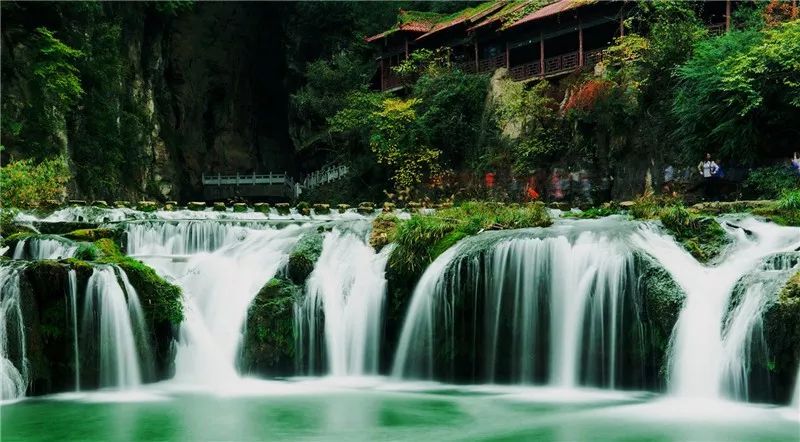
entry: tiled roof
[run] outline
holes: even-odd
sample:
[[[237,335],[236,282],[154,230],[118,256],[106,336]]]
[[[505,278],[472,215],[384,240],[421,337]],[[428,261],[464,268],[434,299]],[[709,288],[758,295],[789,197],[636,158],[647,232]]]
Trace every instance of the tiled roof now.
[[[469,32],[486,26],[490,24],[499,22],[508,16],[524,8],[532,2],[532,0],[524,0],[522,1],[514,1],[508,2],[505,6],[495,13],[483,18],[484,19],[468,29]]]
[[[407,11],[401,10],[398,17],[398,23],[391,29],[379,34],[367,38],[366,42],[372,42],[397,32],[426,33],[430,31],[441,19],[443,15],[430,13],[422,13],[414,11]]]
[[[441,31],[460,24],[471,24],[490,16],[507,5],[508,1],[503,0],[487,2],[470,9],[461,12],[454,16],[450,16],[434,25],[429,32],[417,38],[417,40],[421,40]]]
[[[557,1],[526,15],[518,20],[505,26],[505,29],[507,29],[555,15],[566,11],[575,9],[590,4],[597,2],[594,0],[559,0]]]

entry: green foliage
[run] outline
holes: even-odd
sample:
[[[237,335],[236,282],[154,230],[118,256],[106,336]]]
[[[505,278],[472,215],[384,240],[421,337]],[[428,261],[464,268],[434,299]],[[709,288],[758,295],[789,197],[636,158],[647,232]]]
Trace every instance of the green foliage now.
[[[800,212],[800,188],[797,188],[793,190],[784,190],[782,194],[780,199],[777,204],[777,209],[785,211],[796,211]]]
[[[776,199],[786,190],[800,188],[800,176],[789,167],[782,165],[758,168],[751,171],[744,183],[745,190],[751,195],[756,198]]]
[[[65,238],[77,241],[87,241],[92,242],[103,238],[118,239],[121,233],[119,230],[111,228],[95,228],[93,229],[81,229],[70,232],[63,235]]]
[[[771,153],[783,143],[794,142],[796,135],[790,135],[786,129],[800,127],[800,21],[794,21],[761,31],[748,30],[730,32],[720,37],[701,41],[695,46],[692,58],[677,70],[680,81],[672,108],[679,122],[678,131],[685,139],[691,152],[698,155],[710,146],[718,146],[723,156],[751,160],[764,153]]]
[[[462,238],[473,235],[487,229],[516,229],[530,227],[542,227],[550,225],[552,221],[543,205],[539,204],[532,204],[515,207],[475,202],[467,202],[455,207],[440,210],[428,215],[416,214],[409,219],[399,223],[393,237],[396,247],[391,254],[389,264],[394,270],[404,275],[417,275],[434,259]]]
[[[36,163],[33,159],[23,160],[13,162],[0,169],[0,203],[3,207],[33,209],[47,205],[48,201],[63,202],[66,195],[66,185],[70,178],[69,169],[64,158],[59,156]]]
[[[539,81],[529,88],[524,84],[506,78],[499,81],[499,92],[496,97],[494,111],[495,123],[503,133],[502,142],[497,148],[489,150],[484,160],[487,165],[495,167],[509,165],[514,173],[524,174],[552,159],[564,149],[559,125],[558,104],[550,95],[551,87],[546,81]]]

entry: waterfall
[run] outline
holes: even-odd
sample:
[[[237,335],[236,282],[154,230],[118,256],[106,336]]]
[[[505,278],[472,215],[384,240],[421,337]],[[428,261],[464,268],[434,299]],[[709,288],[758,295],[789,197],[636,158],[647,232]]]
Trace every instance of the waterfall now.
[[[16,244],[13,255],[13,259],[41,260],[48,259],[57,259],[68,258],[74,255],[77,249],[77,245],[68,240],[62,238],[44,237],[34,237],[20,240]]]
[[[728,253],[725,260],[716,267],[707,267],[697,262],[671,238],[660,235],[651,230],[642,230],[641,241],[642,247],[662,264],[687,294],[687,300],[680,314],[671,339],[669,359],[669,387],[672,393],[681,396],[712,398],[721,398],[727,374],[731,372],[731,361],[748,345],[743,341],[751,335],[745,331],[755,325],[762,309],[763,287],[752,286],[745,295],[743,301],[728,333],[728,343],[723,338],[723,321],[730,297],[736,283],[745,273],[755,268],[762,259],[775,253],[793,250],[800,246],[800,229],[782,227],[748,218],[733,224],[723,223],[723,227],[736,239],[735,246]],[[733,389],[742,392],[742,375],[734,373],[728,380],[734,383]]]
[[[94,267],[93,272],[87,283],[83,320],[83,334],[90,333],[97,338],[100,386],[105,387],[115,387],[123,389],[134,388],[142,383],[140,360],[136,337],[147,334],[143,327],[143,316],[136,291],[126,282],[122,286],[118,278],[117,269],[111,266]],[[120,278],[127,279],[120,270]],[[90,339],[84,342],[94,342]],[[144,354],[150,349],[144,349]],[[140,341],[138,345],[145,345]]]
[[[799,365],[795,379],[795,384],[794,393],[792,397],[792,401],[791,406],[795,408],[800,408],[800,367]]]
[[[574,231],[551,236],[511,234],[486,248],[479,254],[467,250],[484,240],[480,237],[466,240],[444,253],[426,270],[415,290],[401,336],[394,367],[394,376],[431,379],[451,373],[466,361],[472,364],[468,373],[455,373],[455,377],[488,382],[542,383],[567,388],[589,384],[616,388],[622,374],[621,356],[624,349],[640,348],[642,340],[638,293],[634,269],[634,251],[617,231]],[[439,367],[441,358],[448,359],[450,367]]]
[[[73,342],[73,356],[75,371],[75,390],[80,392],[80,367],[81,363],[80,358],[78,334],[79,336],[77,305],[77,275],[75,270],[70,269],[68,273],[68,298],[71,318],[72,322]]]
[[[225,245],[242,241],[247,237],[248,233],[257,229],[268,229],[269,225],[257,223],[242,223],[201,220],[192,221],[152,221],[129,223],[126,227],[129,255],[184,255],[215,251]]]
[[[0,268],[0,400],[13,399],[24,396],[28,386],[28,365],[26,343],[21,304],[20,272],[22,268],[5,265]]]
[[[213,221],[132,223],[128,225],[128,247],[131,254],[139,254],[146,263],[183,290],[185,319],[181,325],[176,362],[176,380],[183,382],[214,384],[220,385],[238,378],[235,367],[248,308],[258,292],[285,264],[290,250],[304,230],[297,226],[288,226],[282,229],[272,228],[266,225],[225,223]]]
[[[379,254],[360,235],[336,229],[324,237],[322,251],[313,271],[306,282],[306,297],[295,307],[295,321],[298,332],[296,348],[300,351],[300,360],[308,355],[308,369],[311,374],[317,366],[316,355],[324,344],[324,353],[329,373],[335,376],[377,374],[382,327],[383,308],[386,289],[385,268],[392,247],[387,247]],[[324,323],[324,332],[321,337],[316,328]]]
[[[723,329],[723,392],[743,401],[750,399],[750,385],[758,375],[753,366],[754,361],[767,365],[768,352],[763,330],[763,316],[767,307],[775,301],[781,289],[800,264],[800,253],[782,253],[767,257],[759,267],[740,278],[734,290],[731,302],[733,305]],[[767,385],[762,385],[763,389],[767,389]],[[766,379],[767,374],[763,373]]]

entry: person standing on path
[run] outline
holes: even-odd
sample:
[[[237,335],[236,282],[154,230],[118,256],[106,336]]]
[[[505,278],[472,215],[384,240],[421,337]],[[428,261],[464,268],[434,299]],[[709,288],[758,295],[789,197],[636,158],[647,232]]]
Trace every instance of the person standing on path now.
[[[698,165],[698,170],[703,179],[704,197],[706,199],[710,199],[712,195],[713,191],[714,177],[718,168],[717,164],[713,161],[710,153],[707,153],[704,161],[701,161]]]

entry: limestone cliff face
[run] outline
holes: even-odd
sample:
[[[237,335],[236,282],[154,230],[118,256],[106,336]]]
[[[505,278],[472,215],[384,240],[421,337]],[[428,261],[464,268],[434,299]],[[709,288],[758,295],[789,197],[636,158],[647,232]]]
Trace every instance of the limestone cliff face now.
[[[268,8],[256,8],[244,3],[200,3],[192,14],[186,14],[175,21],[165,34],[161,46],[164,63],[159,94],[156,104],[166,149],[154,150],[155,158],[162,154],[166,161],[157,158],[154,163],[159,166],[168,165],[167,170],[154,170],[154,175],[159,175],[162,183],[179,183],[179,189],[172,189],[172,195],[189,198],[199,193],[201,185],[200,180],[203,172],[290,172],[293,149],[289,141],[286,117],[287,94],[283,87],[285,67],[281,43],[282,35],[275,14],[266,14]]]
[[[60,41],[86,54],[74,61],[83,90],[79,103],[60,116],[62,129],[40,137],[47,155],[62,151],[69,155],[74,179],[70,186],[70,197],[97,199],[193,199],[202,195],[201,176],[203,172],[292,172],[294,150],[288,135],[284,30],[281,24],[282,5],[268,4],[195,2],[190,10],[167,14],[154,4],[106,4],[95,7],[73,4],[4,4],[2,37],[3,61],[3,113],[7,120],[29,125],[31,112],[25,109],[38,60],[32,46],[34,30],[42,27],[51,30]],[[30,138],[10,136],[4,123],[4,161],[42,155],[31,150]],[[94,124],[99,115],[107,117],[103,124]],[[96,48],[103,42],[111,42],[101,51]],[[116,35],[108,30],[117,27]]]

